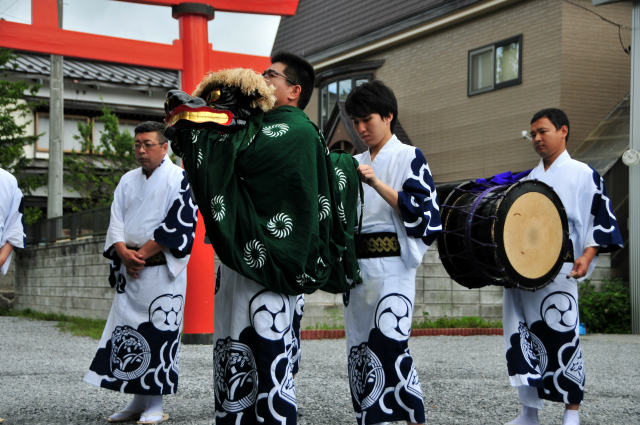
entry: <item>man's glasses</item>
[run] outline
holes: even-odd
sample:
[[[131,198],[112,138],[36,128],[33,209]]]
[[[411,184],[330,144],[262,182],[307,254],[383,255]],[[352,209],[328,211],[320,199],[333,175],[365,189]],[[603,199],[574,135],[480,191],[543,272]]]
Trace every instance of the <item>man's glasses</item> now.
[[[134,148],[137,152],[138,151],[142,148],[146,151],[151,149],[155,146],[165,144],[163,143],[134,143]]]
[[[262,74],[263,77],[267,78],[273,78],[277,76],[280,77],[284,78],[289,84],[293,85],[297,85],[289,79],[284,75],[272,69],[266,69]]]

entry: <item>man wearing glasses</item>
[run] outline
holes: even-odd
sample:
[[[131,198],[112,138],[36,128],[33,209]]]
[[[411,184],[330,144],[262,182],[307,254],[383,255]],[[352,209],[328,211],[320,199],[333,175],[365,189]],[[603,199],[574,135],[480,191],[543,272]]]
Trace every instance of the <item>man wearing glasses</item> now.
[[[303,302],[298,296],[304,293],[311,293],[328,281],[331,265],[340,261],[336,240],[343,229],[339,215],[340,195],[334,169],[320,132],[303,111],[313,93],[315,74],[313,67],[301,57],[290,53],[278,53],[271,57],[272,65],[262,73],[268,85],[275,87],[275,107],[264,114],[261,125],[248,147],[235,158],[235,168],[239,176],[237,192],[221,194],[213,200],[221,205],[215,212],[217,225],[224,230],[223,237],[212,241],[221,259],[220,274],[215,299],[214,351],[216,424],[295,424],[297,420],[297,404],[293,375],[298,352],[294,328],[294,313],[302,314]]]
[[[188,181],[183,170],[171,162],[168,155],[168,144],[164,137],[164,124],[156,122],[146,122],[136,126],[134,149],[136,159],[141,167],[125,174],[116,188],[111,209],[111,216],[103,255],[111,260],[109,282],[117,291],[96,355],[84,380],[93,385],[134,395],[132,402],[123,409],[109,417],[109,423],[136,420],[146,424],[158,423],[168,418],[162,408],[162,395],[176,393],[178,384],[178,362],[187,277],[186,267],[190,257],[197,217],[197,208],[191,200]]]

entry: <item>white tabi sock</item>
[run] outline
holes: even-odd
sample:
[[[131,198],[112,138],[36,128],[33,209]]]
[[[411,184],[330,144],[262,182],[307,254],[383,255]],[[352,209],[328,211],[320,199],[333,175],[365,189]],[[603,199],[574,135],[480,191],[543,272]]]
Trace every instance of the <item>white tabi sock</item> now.
[[[163,398],[162,394],[157,396],[148,396],[148,402],[145,410],[140,419],[140,422],[150,422],[159,421],[164,417],[162,404],[163,402]]]
[[[565,410],[562,424],[565,425],[578,425],[580,424],[579,411],[577,410]]]
[[[122,410],[116,413],[109,417],[110,420],[115,421],[121,420],[132,416],[132,414],[140,414],[144,412],[147,406],[147,400],[148,396],[144,395],[135,394],[132,401]]]
[[[539,425],[538,413],[538,409],[536,409],[523,405],[521,414],[517,418],[510,422],[504,425]]]

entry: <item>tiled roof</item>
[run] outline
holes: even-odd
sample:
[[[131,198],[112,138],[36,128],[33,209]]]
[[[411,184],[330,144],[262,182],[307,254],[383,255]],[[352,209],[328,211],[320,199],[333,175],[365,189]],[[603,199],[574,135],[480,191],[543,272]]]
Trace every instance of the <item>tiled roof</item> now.
[[[323,51],[332,52],[341,50],[340,46],[350,48],[366,42],[386,37],[422,24],[433,19],[482,0],[369,0],[365,2],[354,0],[300,0],[296,16],[282,17],[272,51],[285,50],[300,54],[313,62]]]
[[[177,71],[165,70],[100,62],[88,61],[64,57],[63,74],[65,78],[134,85],[153,87],[160,87],[168,89],[179,87],[179,76]],[[16,61],[18,68],[13,71],[31,74],[50,75],[50,56],[28,53],[17,53],[18,57]]]

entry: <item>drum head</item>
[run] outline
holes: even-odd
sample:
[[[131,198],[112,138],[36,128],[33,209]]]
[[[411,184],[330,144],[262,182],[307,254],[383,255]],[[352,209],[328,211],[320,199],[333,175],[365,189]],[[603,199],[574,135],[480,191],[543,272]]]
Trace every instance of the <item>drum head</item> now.
[[[505,197],[498,207],[496,214],[498,218],[493,224],[494,236],[498,246],[495,252],[496,260],[504,269],[506,278],[510,284],[525,290],[536,290],[548,285],[558,273],[564,262],[564,251],[568,245],[568,222],[565,210],[560,199],[550,186],[536,180],[528,180],[511,186],[505,193]]]
[[[563,228],[559,212],[549,197],[537,192],[528,192],[516,199],[507,212],[504,224],[503,242],[505,251],[510,264],[517,273],[528,279],[538,279],[546,275],[555,265],[561,253],[563,245]]]

